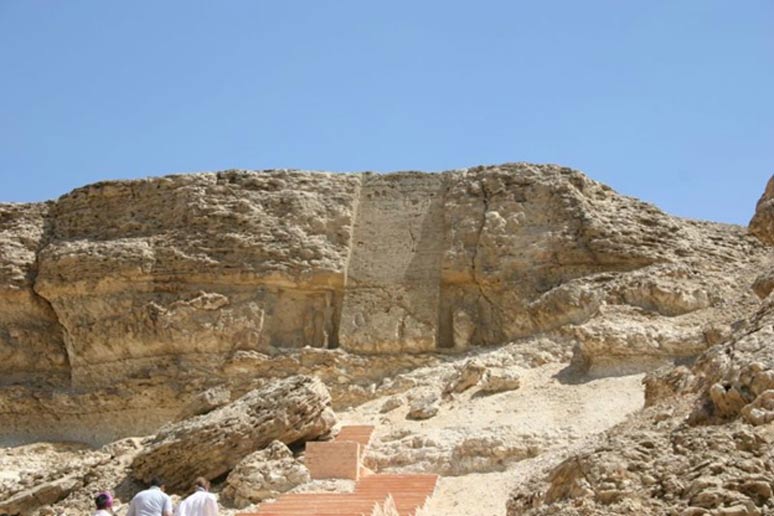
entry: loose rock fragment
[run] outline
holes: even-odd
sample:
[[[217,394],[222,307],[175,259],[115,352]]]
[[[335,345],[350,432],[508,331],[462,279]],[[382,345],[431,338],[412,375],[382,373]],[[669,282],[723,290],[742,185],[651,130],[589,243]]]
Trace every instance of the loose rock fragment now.
[[[232,403],[205,415],[199,416],[165,427],[132,462],[132,469],[137,478],[148,482],[155,475],[163,478],[171,490],[182,490],[188,487],[192,478],[199,476],[212,479],[228,472],[244,457],[276,440],[288,443],[313,439],[329,432],[335,423],[335,417],[330,408],[330,394],[319,379],[306,376],[297,376],[269,383],[264,387],[250,392]]]
[[[459,368],[448,382],[444,389],[444,394],[455,393],[460,393],[476,385],[481,380],[487,368],[482,364],[475,360],[468,360]]]
[[[412,419],[427,419],[436,415],[440,408],[441,398],[439,390],[429,388],[418,391],[411,396],[407,418]]]
[[[286,445],[279,441],[274,441],[265,449],[252,453],[239,462],[227,477],[224,489],[221,494],[223,499],[229,501],[237,508],[244,508],[251,504],[260,502],[269,498],[274,498],[281,493],[288,491],[311,480],[310,474],[307,468],[295,458]]]
[[[521,385],[521,377],[519,373],[513,370],[501,369],[490,369],[485,374],[481,382],[480,390],[485,393],[496,393],[518,389]]]

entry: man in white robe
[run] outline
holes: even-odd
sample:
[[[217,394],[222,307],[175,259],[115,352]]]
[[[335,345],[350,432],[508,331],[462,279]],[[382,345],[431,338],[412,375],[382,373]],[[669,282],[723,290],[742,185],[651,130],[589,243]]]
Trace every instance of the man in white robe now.
[[[195,480],[194,485],[195,491],[179,504],[175,512],[175,516],[218,516],[218,506],[216,498],[213,494],[209,493],[210,483],[204,478],[200,477]]]

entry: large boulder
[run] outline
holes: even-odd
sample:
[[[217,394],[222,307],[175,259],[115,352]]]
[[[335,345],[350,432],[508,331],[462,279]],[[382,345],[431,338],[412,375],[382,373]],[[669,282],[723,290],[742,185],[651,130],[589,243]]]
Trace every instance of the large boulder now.
[[[301,462],[294,458],[293,454],[287,446],[279,441],[274,441],[265,449],[252,453],[239,462],[227,477],[225,485],[221,493],[221,498],[227,500],[237,508],[243,508],[270,498],[276,498],[279,494],[290,490],[299,485],[309,482],[311,478],[309,471]]]
[[[296,376],[270,383],[265,387],[251,391],[234,402],[207,414],[199,416],[165,427],[147,444],[146,449],[133,460],[132,469],[136,478],[147,481],[156,476],[161,477],[172,491],[186,489],[197,476],[214,479],[230,471],[246,456],[265,447],[276,440],[287,444],[316,438],[328,433],[335,423],[335,416],[330,408],[330,396],[326,387],[319,379],[306,376]]]

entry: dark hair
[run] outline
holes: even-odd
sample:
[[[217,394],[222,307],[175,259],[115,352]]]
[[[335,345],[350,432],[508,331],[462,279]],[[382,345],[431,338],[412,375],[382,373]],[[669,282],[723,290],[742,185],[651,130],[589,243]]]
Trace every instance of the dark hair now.
[[[111,501],[110,496],[104,493],[102,493],[95,497],[95,502],[97,510],[106,509],[111,506]]]
[[[151,487],[161,487],[165,485],[165,483],[158,477],[155,477],[151,478],[150,483],[149,483]]]
[[[199,488],[201,488],[205,490],[209,490],[210,486],[210,482],[205,478],[203,477],[198,477],[194,482],[194,489]]]

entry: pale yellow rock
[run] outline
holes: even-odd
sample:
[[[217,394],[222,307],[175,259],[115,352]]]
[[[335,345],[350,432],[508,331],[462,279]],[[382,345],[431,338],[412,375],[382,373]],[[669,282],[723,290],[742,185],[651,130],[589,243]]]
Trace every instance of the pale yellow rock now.
[[[763,251],[738,228],[673,218],[652,206],[618,194],[568,168],[521,163],[428,174],[338,174],[291,171],[231,171],[101,183],[80,188],[46,205],[3,205],[0,262],[9,303],[0,312],[0,319],[8,322],[2,350],[20,379],[58,374],[80,388],[108,385],[121,378],[150,375],[158,368],[177,376],[176,364],[205,356],[217,363],[238,352],[275,353],[277,349],[341,347],[360,353],[415,353],[440,349],[463,350],[576,326],[598,317],[603,303],[631,305],[664,317],[719,310],[723,296]],[[38,349],[49,364],[32,361]],[[103,374],[108,364],[115,364],[110,375]],[[669,358],[672,349],[656,352]]]
[[[38,253],[50,238],[48,216],[50,204],[0,204],[0,385],[18,382],[52,382],[56,384],[68,383],[70,374],[70,365],[62,328],[49,302],[34,290],[39,267]]]
[[[254,432],[289,440],[306,438],[305,429],[331,426],[330,408],[356,407],[367,423],[386,427],[370,448],[368,462],[377,469],[444,473],[444,499],[433,505],[440,514],[504,514],[506,493],[518,485],[510,510],[512,514],[650,514],[772,512],[771,456],[774,367],[771,357],[771,265],[767,191],[749,228],[676,218],[561,166],[516,163],[436,173],[338,174],[295,171],[233,171],[98,183],[43,204],[0,204],[0,444],[70,439],[97,446],[130,435],[149,435],[135,445],[115,444],[55,462],[35,462],[42,453],[22,447],[32,466],[0,471],[0,498],[16,497],[37,514],[83,514],[102,485],[117,489],[119,516],[138,485],[133,475],[169,474],[176,489],[187,488],[195,474],[224,475],[261,441]],[[330,402],[310,402],[301,387],[270,396],[272,387],[297,374],[311,375],[330,392]],[[603,436],[584,442],[642,406],[641,372],[661,368],[645,380],[646,409]],[[316,424],[290,407],[304,410],[325,405]],[[252,391],[266,394],[248,407],[237,400]],[[199,453],[193,441],[204,442],[211,453]],[[43,496],[53,507],[34,507]]]
[[[282,493],[291,490],[297,486],[311,481],[311,477],[307,468],[293,457],[292,453],[285,444],[279,441],[274,441],[265,448],[246,456],[231,470],[225,482],[225,486],[221,492],[221,500],[226,500],[231,504],[240,509],[269,498],[275,498]]]

